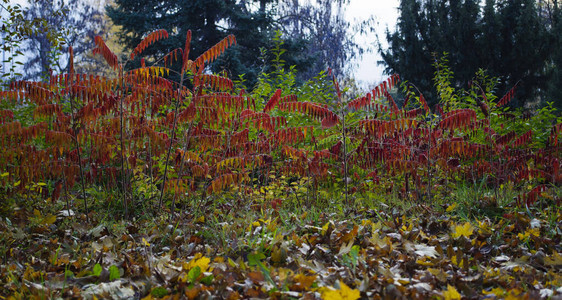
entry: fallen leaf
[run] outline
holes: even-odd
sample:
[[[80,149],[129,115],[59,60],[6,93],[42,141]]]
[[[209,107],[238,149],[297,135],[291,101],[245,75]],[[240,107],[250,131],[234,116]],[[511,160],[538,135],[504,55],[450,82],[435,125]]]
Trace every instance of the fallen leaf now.
[[[416,246],[415,244],[415,254],[416,254],[420,256],[426,256],[434,258],[438,256],[439,255],[434,246],[429,246],[421,244],[417,244]]]
[[[309,289],[312,284],[313,284],[317,277],[316,275],[310,276],[309,276],[302,274],[298,274],[294,277],[294,281],[295,283],[292,288],[293,289],[299,291],[305,291]]]
[[[445,300],[460,300],[461,298],[461,296],[455,288],[456,287],[450,286],[452,285],[447,285],[447,290],[443,292],[443,296]]]
[[[556,252],[554,252],[554,254],[550,256],[547,256],[544,261],[545,261],[545,264],[551,266],[562,266],[562,255]]]
[[[462,225],[456,225],[454,229],[454,231],[452,235],[453,238],[458,238],[462,236],[464,236],[467,238],[469,238],[472,234],[474,230],[474,229],[469,222],[467,222]]]
[[[197,253],[193,259],[188,263],[184,263],[183,268],[186,272],[197,266],[198,267],[200,268],[201,273],[206,272],[209,266],[210,260],[209,258],[202,256],[202,254],[201,253]]]
[[[322,299],[327,300],[353,300],[358,299],[360,298],[360,294],[359,290],[350,288],[344,283],[340,281],[340,288],[339,290],[335,290],[330,288],[324,288],[322,291]]]

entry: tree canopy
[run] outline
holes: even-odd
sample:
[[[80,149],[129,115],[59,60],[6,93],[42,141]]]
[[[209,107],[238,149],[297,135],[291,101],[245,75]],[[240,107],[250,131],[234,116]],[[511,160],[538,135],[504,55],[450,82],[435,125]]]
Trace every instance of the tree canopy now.
[[[74,55],[78,61],[83,61],[91,51],[91,45],[95,36],[102,33],[103,14],[96,8],[83,1],[75,0],[65,1],[48,0],[44,1],[30,1],[24,11],[25,20],[41,19],[51,31],[41,31],[30,33],[22,50],[27,53],[27,59],[24,64],[25,78],[36,79],[47,76],[50,69],[58,74],[64,72],[67,68],[68,59],[58,59],[62,55],[67,56],[68,46],[72,46]],[[51,30],[58,33],[61,41],[53,41]]]
[[[107,6],[107,13],[116,25],[122,26],[120,39],[131,50],[145,35],[157,29],[165,29],[171,34],[169,39],[148,49],[146,53],[155,58],[181,46],[187,30],[192,30],[193,36],[198,38],[192,41],[192,55],[197,56],[229,34],[234,34],[237,38],[237,46],[230,49],[212,67],[213,71],[225,70],[234,77],[243,74],[248,86],[253,86],[261,72],[269,71],[268,60],[263,51],[274,47],[273,39],[276,31],[283,31],[284,47],[288,53],[284,57],[288,66],[295,65],[299,73],[309,76],[309,71],[319,72],[329,66],[341,73],[348,58],[356,45],[345,34],[349,24],[342,21],[342,10],[333,11],[331,1],[320,1],[315,5],[292,5],[294,1],[265,0],[253,1],[225,0],[171,1],[142,0],[116,0],[114,5]],[[295,26],[295,19],[300,19],[303,26]],[[338,7],[345,1],[338,1]]]
[[[500,77],[499,88],[505,91],[518,84],[517,96],[511,105],[522,106],[526,103],[535,101],[538,95],[549,101],[556,101],[560,104],[560,99],[549,99],[544,96],[553,94],[547,91],[549,85],[560,86],[560,78],[554,75],[555,66],[559,64],[561,48],[556,46],[560,39],[558,27],[560,11],[557,2],[538,5],[534,0],[488,0],[483,4],[476,0],[400,0],[399,17],[395,32],[387,32],[388,49],[379,48],[387,73],[399,73],[403,78],[417,83],[420,88],[433,103],[436,99],[431,92],[433,83],[431,79],[435,71],[432,65],[439,56],[448,53],[451,67],[457,79],[456,86],[469,82],[479,68],[486,69],[490,75]],[[551,13],[547,18],[545,14],[546,9]]]

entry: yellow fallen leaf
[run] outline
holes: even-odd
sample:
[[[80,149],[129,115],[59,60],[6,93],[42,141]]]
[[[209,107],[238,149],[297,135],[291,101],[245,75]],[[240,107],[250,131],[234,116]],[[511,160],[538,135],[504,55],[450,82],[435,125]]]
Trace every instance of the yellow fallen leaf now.
[[[202,273],[207,271],[208,267],[209,267],[210,259],[204,256],[203,257],[201,253],[197,253],[193,259],[188,263],[184,263],[183,268],[186,272],[197,266],[199,267]]]
[[[489,295],[497,297],[504,297],[502,296],[506,293],[505,292],[502,288],[498,287],[496,288],[494,288],[490,291],[482,290],[482,293],[486,295]]]
[[[449,206],[446,208],[446,212],[450,212],[454,210],[457,206],[457,203],[453,203],[453,204]]]
[[[551,266],[562,266],[562,255],[556,252],[554,252],[554,254],[545,258],[545,264]]]
[[[443,296],[445,300],[460,300],[461,298],[461,296],[455,288],[456,287],[450,286],[452,285],[447,285],[447,290],[445,291],[443,291]]]
[[[334,226],[333,221],[330,221],[326,223],[322,228],[322,235],[324,235],[329,231],[330,227],[333,228],[335,228],[335,224]],[[330,231],[331,233],[331,230]]]
[[[41,223],[44,225],[50,225],[56,222],[56,216],[51,214],[50,214],[44,217]]]
[[[464,223],[466,224],[460,225],[456,225],[454,229],[454,231],[452,235],[453,238],[457,238],[461,236],[466,236],[464,237],[469,238],[472,234],[474,230],[474,229],[469,222]]]
[[[184,272],[182,272],[178,277],[178,281],[184,283],[186,283],[189,279],[186,273]]]
[[[286,247],[282,244],[280,245],[275,245],[272,250],[271,254],[271,258],[272,262],[276,264],[280,264],[285,262],[288,256]]]
[[[327,300],[355,300],[360,298],[360,294],[359,290],[349,288],[345,283],[341,282],[340,283],[340,288],[339,290],[335,290],[330,288],[324,288],[321,293],[322,297],[322,299]]]

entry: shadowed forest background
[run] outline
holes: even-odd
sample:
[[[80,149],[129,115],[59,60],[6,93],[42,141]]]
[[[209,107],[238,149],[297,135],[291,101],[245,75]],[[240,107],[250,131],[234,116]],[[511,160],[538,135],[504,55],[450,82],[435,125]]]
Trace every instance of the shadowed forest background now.
[[[235,79],[242,75],[249,90],[255,86],[259,74],[271,70],[273,39],[278,31],[284,44],[286,66],[295,68],[299,82],[309,79],[329,67],[341,78],[354,79],[351,61],[366,51],[378,51],[387,74],[400,74],[403,78],[416,84],[433,105],[436,101],[432,90],[435,58],[447,53],[451,70],[455,75],[454,85],[459,87],[471,80],[480,67],[499,80],[497,89],[505,92],[518,83],[519,91],[511,105],[518,108],[527,105],[539,107],[551,100],[559,108],[561,95],[558,87],[562,79],[558,67],[561,63],[561,25],[558,1],[518,0],[514,1],[400,1],[396,30],[371,42],[369,47],[359,46],[355,41],[361,34],[374,31],[375,22],[373,18],[352,24],[344,18],[345,1],[294,1],[290,0],[230,1],[127,1],[104,2],[71,0],[66,2],[48,1],[33,1],[25,5],[15,25],[3,18],[4,59],[8,61],[2,64],[4,78],[15,75],[13,65],[18,55],[23,66],[17,69],[21,78],[34,79],[45,77],[49,70],[64,71],[68,45],[73,45],[78,67],[87,70],[103,70],[103,65],[90,54],[94,36],[101,34],[121,51],[125,52],[134,48],[146,34],[158,29],[165,29],[171,34],[169,39],[147,50],[146,55],[153,60],[180,46],[187,30],[192,30],[199,38],[193,42],[193,51],[196,56],[229,34],[236,34],[239,43],[210,67],[215,72],[223,70]],[[382,39],[388,44],[388,49],[381,46]],[[139,61],[129,65],[129,69],[138,66]],[[5,7],[2,14],[7,15]]]

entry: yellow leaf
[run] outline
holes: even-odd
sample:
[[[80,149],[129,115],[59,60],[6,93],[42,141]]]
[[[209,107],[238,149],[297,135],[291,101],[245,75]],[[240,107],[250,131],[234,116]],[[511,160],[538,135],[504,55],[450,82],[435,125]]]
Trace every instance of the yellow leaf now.
[[[196,223],[204,223],[205,221],[205,216],[203,216],[199,217],[196,221]]]
[[[446,282],[447,280],[447,273],[445,273],[442,269],[428,268],[427,271],[428,271],[433,275],[440,281],[442,282]]]
[[[446,212],[450,212],[454,210],[457,206],[457,203],[453,203],[453,204],[447,207]]]
[[[328,231],[330,227],[334,228],[335,226],[332,221],[330,221],[326,223],[322,228],[322,235],[325,235],[327,231]]]
[[[474,229],[469,222],[464,223],[466,224],[460,225],[456,225],[454,229],[454,231],[452,235],[453,238],[457,238],[461,236],[464,236],[468,238],[471,236],[474,230]]]
[[[335,290],[330,288],[326,288],[322,289],[321,296],[322,294],[322,299],[327,300],[355,300],[360,298],[360,294],[359,290],[349,288],[345,283],[341,282],[340,283],[340,290]]]
[[[210,259],[206,257],[202,256],[202,254],[201,253],[197,253],[193,259],[188,263],[184,263],[183,268],[186,272],[197,266],[199,267],[202,273],[207,271],[208,267],[209,267]]]
[[[529,229],[526,231],[530,233],[530,235],[537,237],[540,235],[540,229],[538,228],[531,228],[533,229]]]
[[[445,300],[460,300],[461,298],[461,296],[455,288],[456,287],[450,286],[452,285],[447,285],[447,290],[443,292],[443,296]]]
[[[492,295],[496,297],[504,297],[502,296],[506,293],[505,292],[502,288],[498,287],[499,288],[494,288],[490,291],[482,290],[482,293],[486,295]]]
[[[285,246],[281,244],[282,245],[275,245],[272,250],[271,254],[271,258],[272,262],[276,264],[280,264],[285,262],[288,256],[286,247]]]
[[[178,277],[178,281],[183,282],[181,283],[186,283],[188,281],[188,277],[186,273],[184,272],[182,272]]]
[[[562,255],[556,252],[554,252],[554,254],[550,256],[545,258],[545,264],[551,266],[562,266]]]
[[[150,245],[145,238],[142,238],[142,241],[143,245],[149,247]]]
[[[55,221],[56,223],[56,216],[54,215],[48,214],[50,215],[45,216],[41,223],[44,225],[49,225],[54,223]]]

